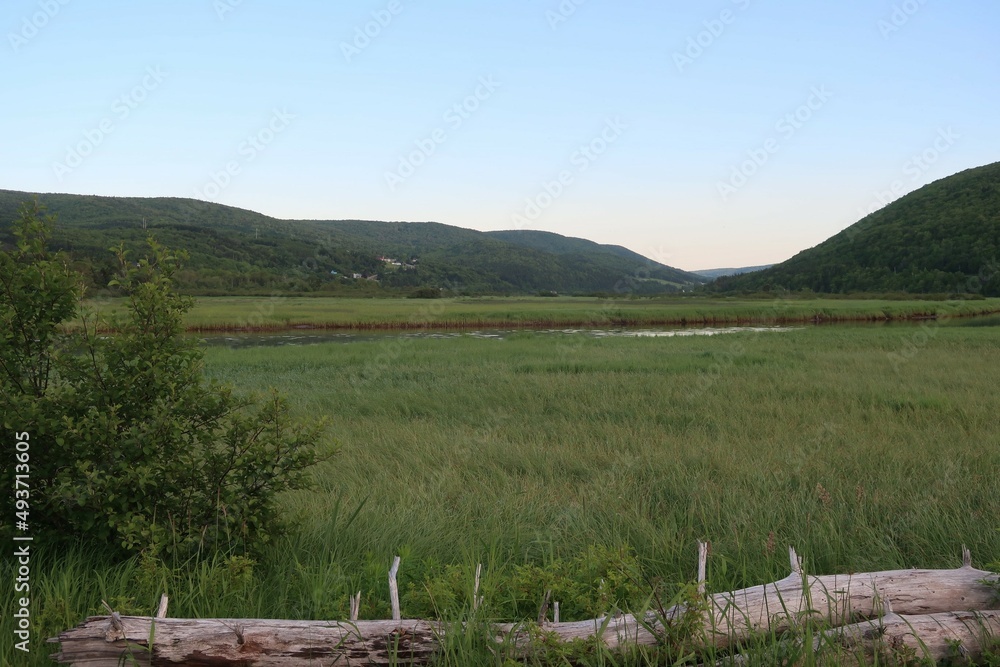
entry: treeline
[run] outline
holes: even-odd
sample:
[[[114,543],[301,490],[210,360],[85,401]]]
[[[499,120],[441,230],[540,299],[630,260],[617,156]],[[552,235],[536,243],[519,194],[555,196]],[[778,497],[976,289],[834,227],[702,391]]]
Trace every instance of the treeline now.
[[[36,196],[58,220],[53,232],[52,247],[66,253],[91,288],[105,288],[116,269],[111,247],[121,243],[131,252],[140,252],[150,234],[165,245],[185,251],[189,259],[175,277],[176,288],[189,294],[246,294],[280,290],[285,292],[363,295],[408,293],[420,289],[435,289],[457,294],[528,294],[551,291],[568,294],[621,291],[625,284],[629,293],[661,294],[690,289],[703,279],[651,261],[625,249],[552,234],[543,236],[533,232],[505,232],[503,237],[435,223],[396,223],[357,221],[283,221],[241,209],[190,200],[95,197],[57,194]],[[35,196],[27,193],[0,191],[0,245],[11,246],[10,222],[21,204]]]

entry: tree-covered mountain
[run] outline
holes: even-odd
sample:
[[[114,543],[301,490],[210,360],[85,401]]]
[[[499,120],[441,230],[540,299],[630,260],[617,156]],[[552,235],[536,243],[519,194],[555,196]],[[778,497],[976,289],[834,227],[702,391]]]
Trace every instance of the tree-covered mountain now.
[[[595,262],[594,268],[602,268],[606,271],[614,271],[623,260],[645,268],[648,280],[682,285],[705,280],[694,274],[653,262],[647,258],[622,246],[601,244],[581,238],[567,237],[551,232],[532,230],[510,230],[486,232],[488,236],[514,245],[560,256],[568,261]]]
[[[927,185],[875,212],[821,244],[765,271],[717,279],[711,289],[722,291],[753,291],[774,289],[805,290],[833,293],[868,292],[950,293],[976,293],[992,296],[1000,296],[1000,162],[962,172]]]
[[[708,279],[714,279],[729,276],[739,275],[752,272],[764,270],[773,266],[769,264],[760,266],[733,268],[723,268],[696,270],[691,272]]]
[[[186,250],[190,258],[178,278],[180,288],[202,293],[238,293],[274,290],[343,293],[397,292],[429,287],[460,293],[566,293],[625,292],[647,294],[670,292],[700,284],[704,279],[652,261],[626,249],[545,233],[524,231],[485,233],[437,223],[279,220],[251,211],[188,199],[166,198],[129,198],[27,193],[0,190],[0,243],[11,243],[10,226],[20,205],[37,197],[48,213],[58,216],[52,245],[68,252],[77,267],[96,286],[105,286],[115,270],[111,247],[123,242],[133,254],[142,254],[147,234],[171,248]]]

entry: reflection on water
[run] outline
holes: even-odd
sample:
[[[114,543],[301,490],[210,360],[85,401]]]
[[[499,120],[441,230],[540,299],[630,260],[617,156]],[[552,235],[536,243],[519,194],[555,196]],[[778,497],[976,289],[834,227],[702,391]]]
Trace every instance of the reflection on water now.
[[[950,323],[956,326],[971,327],[1000,327],[1000,316],[994,315],[988,316],[954,320]]]
[[[318,331],[306,334],[302,332],[218,334],[197,336],[205,345],[235,348],[279,346],[295,346],[328,343],[346,343],[380,341],[392,339],[432,339],[473,338],[503,340],[514,335],[530,334],[559,336],[564,335],[585,335],[595,338],[640,338],[706,336],[744,332],[786,332],[803,327],[759,326],[730,327],[613,329],[504,329],[469,331],[453,331],[437,330],[401,332],[364,332]]]

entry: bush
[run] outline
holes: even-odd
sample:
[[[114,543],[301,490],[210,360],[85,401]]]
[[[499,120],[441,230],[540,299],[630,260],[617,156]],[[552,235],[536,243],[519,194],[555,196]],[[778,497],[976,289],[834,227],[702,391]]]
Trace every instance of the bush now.
[[[132,553],[150,548],[180,555],[217,548],[252,551],[282,529],[276,506],[278,493],[308,484],[307,469],[317,461],[317,446],[325,424],[292,424],[285,401],[276,393],[264,399],[235,396],[231,388],[205,379],[197,341],[182,336],[182,318],[193,302],[172,290],[172,277],[181,258],[149,239],[150,257],[135,263],[119,248],[120,277],[112,283],[125,296],[125,313],[106,322],[80,309],[83,291],[79,277],[68,269],[65,257],[46,251],[51,218],[42,219],[37,205],[23,207],[14,228],[17,247],[0,255],[0,411],[5,431],[30,434],[31,533],[47,532],[52,539],[79,537],[112,544]],[[10,456],[0,459],[0,471],[10,480],[15,462]],[[67,333],[66,324],[80,317],[84,325]],[[117,333],[109,337],[97,334],[109,326]]]
[[[416,299],[436,299],[442,297],[441,290],[437,288],[429,287],[421,287],[410,293],[407,298]]]

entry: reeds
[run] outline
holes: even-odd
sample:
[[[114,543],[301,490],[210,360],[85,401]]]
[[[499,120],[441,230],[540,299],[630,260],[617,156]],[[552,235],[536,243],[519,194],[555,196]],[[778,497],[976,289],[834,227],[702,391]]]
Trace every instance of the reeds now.
[[[76,623],[106,599],[119,610],[152,613],[162,592],[170,595],[170,616],[348,618],[351,596],[361,590],[360,618],[388,617],[392,612],[385,581],[394,554],[402,555],[399,584],[403,616],[437,616],[449,622],[534,619],[546,590],[553,589],[565,621],[589,604],[640,610],[654,592],[667,600],[683,593],[696,574],[692,554],[698,539],[713,542],[707,577],[710,590],[731,590],[787,575],[781,552],[792,543],[807,557],[807,569],[815,574],[911,567],[954,567],[957,547],[966,543],[982,563],[1000,560],[1000,438],[996,426],[1000,403],[995,387],[1000,361],[996,329],[939,326],[917,344],[906,329],[843,326],[809,328],[777,335],[746,333],[704,338],[599,339],[519,334],[502,341],[468,338],[206,351],[208,373],[249,390],[280,387],[300,415],[331,415],[331,444],[342,452],[317,470],[317,489],[285,498],[285,508],[301,527],[249,564],[220,555],[203,563],[116,562],[92,550],[58,554],[37,544],[41,560],[33,566],[33,607],[39,633],[29,663],[0,644],[2,664],[48,664],[41,638]],[[441,664],[500,665],[510,654],[491,646],[473,624],[468,635],[449,634]],[[782,642],[788,637],[765,637],[750,647],[750,664],[821,664],[808,642]],[[567,658],[588,665],[663,665],[664,654],[642,652],[626,656],[584,651]],[[475,568],[482,562],[481,607],[473,610]],[[803,626],[809,637],[821,636],[821,626]],[[6,606],[0,631],[10,636]]]

